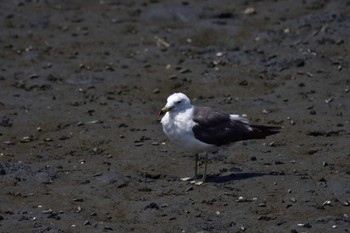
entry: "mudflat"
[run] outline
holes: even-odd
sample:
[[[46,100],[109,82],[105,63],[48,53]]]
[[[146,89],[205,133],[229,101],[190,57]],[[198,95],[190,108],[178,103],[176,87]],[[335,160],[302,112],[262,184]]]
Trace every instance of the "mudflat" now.
[[[172,1],[168,0],[130,1],[32,1],[5,1],[1,3],[0,38],[1,53],[0,96],[0,232],[315,232],[350,232],[350,159],[349,143],[350,89],[349,69],[350,5],[347,1],[207,1]],[[209,106],[228,113],[243,114],[253,123],[283,127],[280,133],[263,140],[239,142],[224,148],[211,158],[208,169],[208,182],[200,186],[181,181],[181,177],[193,175],[193,155],[174,145],[166,139],[156,114],[165,105],[167,96],[175,92],[183,92],[191,98],[193,104]]]

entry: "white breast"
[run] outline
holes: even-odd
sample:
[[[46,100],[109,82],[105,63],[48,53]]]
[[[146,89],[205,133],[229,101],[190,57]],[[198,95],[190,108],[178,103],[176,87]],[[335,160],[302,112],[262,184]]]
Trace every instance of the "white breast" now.
[[[186,150],[193,151],[197,152],[210,150],[210,149],[215,147],[215,146],[202,142],[196,139],[192,130],[192,129],[195,124],[192,119],[193,107],[185,111],[174,114],[167,112],[161,121],[163,128],[164,133],[166,134],[168,138],[182,148]]]

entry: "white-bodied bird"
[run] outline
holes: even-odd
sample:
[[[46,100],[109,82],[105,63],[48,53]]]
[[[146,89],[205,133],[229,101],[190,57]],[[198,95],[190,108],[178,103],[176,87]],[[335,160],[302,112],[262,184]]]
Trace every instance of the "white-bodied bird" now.
[[[206,179],[207,171],[208,153],[205,157],[205,164],[204,173],[201,180],[199,180],[198,171],[198,153],[217,150],[221,146],[229,144],[233,142],[252,139],[262,139],[268,136],[279,132],[280,127],[258,125],[250,124],[248,120],[238,115],[220,112],[208,107],[193,106],[188,97],[182,93],[174,93],[167,98],[167,102],[165,106],[158,114],[160,116],[164,115],[161,121],[164,132],[170,140],[185,149],[195,153],[195,161],[194,176],[180,179],[186,181],[188,180],[200,186]]]

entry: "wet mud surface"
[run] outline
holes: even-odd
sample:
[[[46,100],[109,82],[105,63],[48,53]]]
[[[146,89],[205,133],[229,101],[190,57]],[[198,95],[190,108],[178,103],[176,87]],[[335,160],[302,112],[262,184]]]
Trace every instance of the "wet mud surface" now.
[[[349,66],[350,6],[348,1],[254,1],[249,4],[245,1],[156,1],[72,1],[4,1],[0,7],[1,16],[0,131],[0,232],[349,232],[350,161],[349,138],[350,92]],[[164,106],[167,95],[180,91],[191,97],[194,104],[211,106],[230,113],[245,114],[253,123],[282,126],[282,132],[267,139],[239,142],[222,150],[209,161],[209,181],[200,187],[179,180],[193,173],[193,156],[168,142],[155,113]]]

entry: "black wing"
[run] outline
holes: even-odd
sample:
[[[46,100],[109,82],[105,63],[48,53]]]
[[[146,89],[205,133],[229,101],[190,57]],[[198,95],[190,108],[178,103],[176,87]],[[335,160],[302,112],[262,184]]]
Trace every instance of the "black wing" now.
[[[219,146],[231,143],[232,142],[251,139],[265,138],[267,136],[273,134],[278,133],[278,127],[263,126],[255,125],[250,125],[246,122],[238,120],[232,120],[229,114],[216,111],[211,108],[194,106],[193,120],[196,124],[193,128],[194,136],[199,140],[208,144]]]

